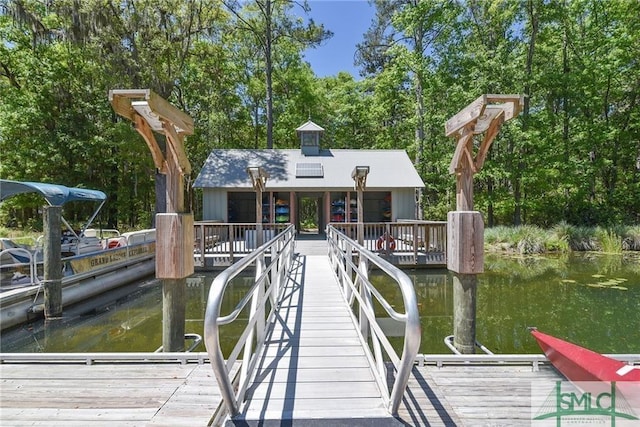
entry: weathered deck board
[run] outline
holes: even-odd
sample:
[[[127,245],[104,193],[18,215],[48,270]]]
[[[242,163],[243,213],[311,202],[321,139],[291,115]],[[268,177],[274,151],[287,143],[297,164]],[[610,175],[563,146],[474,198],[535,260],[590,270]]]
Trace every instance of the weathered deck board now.
[[[149,425],[186,426],[207,425],[221,399],[212,370],[209,365],[168,363],[104,364],[85,365],[68,363],[64,364],[33,363],[29,364],[4,364],[0,366],[0,424],[16,426],[27,425],[84,425],[137,426]]]
[[[532,365],[509,365],[505,364],[473,365],[446,365],[441,368],[430,366],[414,368],[398,417],[410,425],[448,426],[452,425],[467,426],[514,426],[531,425],[531,386],[546,386],[551,381],[561,379],[557,372],[549,365],[541,366],[539,371],[533,371]]]
[[[292,282],[268,336],[268,345],[258,366],[257,380],[246,393],[253,399],[243,412],[246,425],[278,426],[297,424],[285,420],[313,419],[318,425],[337,426],[401,425],[410,426],[514,426],[531,425],[531,388],[548,386],[549,382],[561,378],[548,364],[535,371],[530,364],[500,363],[491,364],[471,363],[446,364],[440,368],[433,366],[415,366],[397,419],[389,417],[348,308],[331,273],[327,258],[319,244],[314,242],[313,255],[302,256],[304,274]],[[222,401],[211,366],[192,363],[117,362],[109,360],[94,364],[41,362],[0,364],[0,425],[24,426],[206,426]]]

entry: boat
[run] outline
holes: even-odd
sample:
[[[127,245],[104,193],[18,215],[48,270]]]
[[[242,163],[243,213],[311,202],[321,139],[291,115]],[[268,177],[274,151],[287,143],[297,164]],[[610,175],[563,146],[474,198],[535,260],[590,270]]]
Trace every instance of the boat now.
[[[604,381],[608,382],[617,381],[640,381],[640,366],[634,366],[598,353],[577,345],[543,333],[532,327],[531,332],[546,356],[555,368],[571,381]]]
[[[107,199],[102,191],[68,187],[54,184],[0,180],[0,202],[17,194],[30,193],[40,194],[50,206],[60,206],[73,201],[93,202],[98,205],[88,221],[76,232],[63,217],[62,222],[66,228],[61,234],[62,276],[62,302],[64,307],[151,275],[155,272],[155,228],[119,234],[117,230],[111,229],[89,228]],[[41,238],[33,247],[18,244],[4,237],[1,241],[0,258],[0,331],[42,316],[43,311],[42,272],[43,254]]]
[[[633,365],[601,354],[564,340],[541,332],[531,327],[530,332],[536,340],[547,358],[556,369],[571,382],[584,391],[595,390],[602,390],[600,384],[606,383],[610,385],[615,384],[615,388],[621,392],[631,407],[638,411],[640,410],[640,365]]]

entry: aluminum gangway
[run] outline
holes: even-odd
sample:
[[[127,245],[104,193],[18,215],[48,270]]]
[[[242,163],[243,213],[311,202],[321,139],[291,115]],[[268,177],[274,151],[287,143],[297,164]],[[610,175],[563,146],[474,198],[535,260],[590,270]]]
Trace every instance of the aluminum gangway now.
[[[382,426],[403,424],[395,418],[413,366],[420,342],[420,330],[416,299],[410,279],[401,271],[330,226],[323,245],[325,254],[317,254],[318,242],[314,244],[316,252],[295,251],[295,228],[288,229],[218,276],[211,287],[205,317],[205,343],[224,402],[214,419],[214,425],[279,425],[283,422],[298,426],[311,425]],[[395,280],[403,295],[405,305],[403,313],[397,313],[368,280],[369,263],[373,263]],[[231,313],[220,313],[222,298],[231,280],[253,264],[255,282]],[[403,353],[399,357],[375,320],[374,300],[378,301],[377,315],[382,313],[405,325]],[[224,327],[248,312],[248,318],[243,316],[246,327],[234,349],[227,355],[223,355],[220,342],[224,334]],[[239,360],[241,369],[233,369]]]

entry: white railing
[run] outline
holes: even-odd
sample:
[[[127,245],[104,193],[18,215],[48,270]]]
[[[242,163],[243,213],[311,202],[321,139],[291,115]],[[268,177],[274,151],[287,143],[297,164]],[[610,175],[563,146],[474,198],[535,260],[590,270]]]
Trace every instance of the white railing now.
[[[264,345],[266,320],[275,310],[284,288],[293,259],[295,242],[295,226],[289,225],[285,230],[219,274],[214,280],[208,296],[204,322],[205,345],[228,413],[232,416],[238,415],[252,374],[256,367],[258,357]],[[232,279],[252,267],[256,278],[253,285],[240,300],[231,313],[225,314],[220,313],[225,293]],[[250,302],[250,311],[246,326],[226,361],[222,352],[220,340],[220,326],[232,323]],[[237,361],[241,362],[239,371],[233,368]],[[268,253],[270,257],[270,263],[265,262]],[[241,361],[237,358],[242,354]]]
[[[400,220],[396,222],[364,223],[331,223],[330,225],[354,240],[358,239],[357,231],[359,224],[362,228],[363,238],[362,244],[367,250],[378,254],[395,264],[408,264],[442,266],[446,266],[446,254],[447,240],[446,229],[447,225],[446,221],[432,221]]]
[[[11,275],[15,269],[19,269],[28,266],[29,272],[28,283],[24,285],[34,285],[40,283],[37,273],[37,264],[34,255],[28,249],[16,247],[15,248],[11,248],[0,251],[0,266]],[[27,261],[25,261],[15,258],[18,257],[22,257]],[[7,281],[10,283],[13,279],[8,277]]]
[[[329,245],[329,256],[334,273],[347,301],[358,310],[357,319],[364,341],[370,340],[371,346],[369,354],[381,391],[388,393],[385,397],[388,403],[388,411],[395,416],[401,403],[421,341],[421,328],[416,296],[411,279],[401,270],[359,244],[331,225],[327,229],[327,238]],[[369,264],[374,264],[395,282],[402,293],[404,305],[404,313],[397,312],[368,279]],[[398,356],[376,319],[373,296],[391,319],[404,324],[404,338],[402,355]],[[395,379],[390,395],[386,383],[387,373],[385,364],[388,360],[392,361],[395,371]]]
[[[217,267],[221,266],[226,267],[231,265],[239,258],[256,250],[257,236],[256,223],[224,223],[212,221],[199,221],[194,224],[194,259],[197,266]],[[268,223],[261,224],[264,242],[269,240],[286,229],[290,224]]]

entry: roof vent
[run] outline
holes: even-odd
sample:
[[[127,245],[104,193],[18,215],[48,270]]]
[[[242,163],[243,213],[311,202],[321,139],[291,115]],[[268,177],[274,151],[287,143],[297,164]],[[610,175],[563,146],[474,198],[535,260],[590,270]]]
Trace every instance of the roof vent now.
[[[296,163],[296,178],[323,178],[324,176],[323,165],[320,163]]]
[[[297,128],[296,131],[300,138],[301,144],[301,151],[304,156],[317,156],[320,152],[320,136],[325,130],[310,120],[304,124]]]

